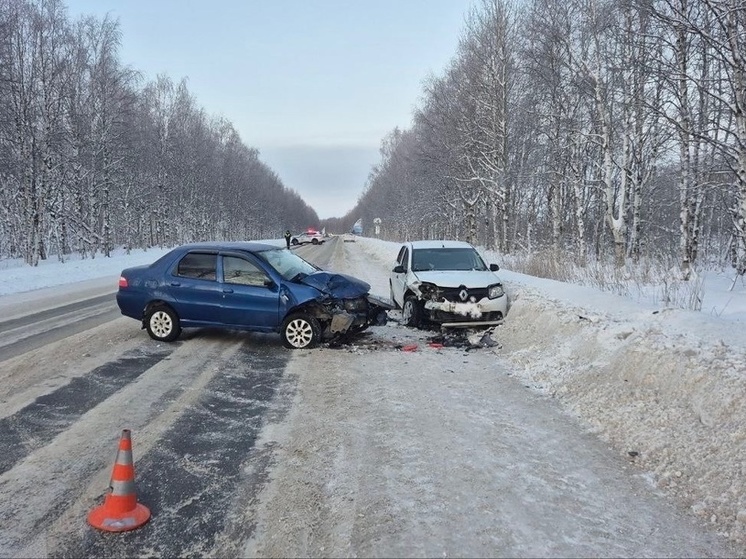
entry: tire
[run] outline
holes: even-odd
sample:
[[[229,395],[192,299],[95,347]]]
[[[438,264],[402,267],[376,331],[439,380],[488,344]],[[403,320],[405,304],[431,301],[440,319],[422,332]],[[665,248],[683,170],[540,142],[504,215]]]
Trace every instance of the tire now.
[[[320,341],[321,335],[321,328],[318,320],[310,315],[301,312],[292,314],[285,318],[281,327],[281,335],[283,344],[286,348],[293,349],[309,349],[317,346]]]
[[[319,244],[319,240],[315,238],[313,238],[311,242],[312,242],[313,245],[317,245]]]
[[[166,342],[171,342],[177,339],[181,333],[180,320],[175,311],[169,307],[164,305],[154,306],[147,314],[145,324],[148,333],[151,338],[157,341]]]
[[[420,301],[418,301],[412,294],[405,297],[402,309],[402,318],[405,325],[411,327],[418,328],[422,325],[423,319],[423,307]]]
[[[293,238],[291,241],[292,244],[294,245],[298,245],[299,243],[298,239],[297,238]]]

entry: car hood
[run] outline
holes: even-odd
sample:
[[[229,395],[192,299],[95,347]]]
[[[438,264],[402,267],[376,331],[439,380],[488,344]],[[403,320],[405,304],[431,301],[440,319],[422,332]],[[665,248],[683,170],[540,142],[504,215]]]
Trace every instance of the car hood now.
[[[499,276],[490,271],[423,271],[412,274],[421,282],[431,283],[441,287],[449,287],[456,288],[463,285],[469,288],[480,287],[485,287],[500,282]]]
[[[306,276],[298,281],[303,284],[314,288],[329,296],[336,298],[345,299],[360,297],[365,295],[369,292],[370,288],[369,284],[352,276],[324,271],[319,271]]]

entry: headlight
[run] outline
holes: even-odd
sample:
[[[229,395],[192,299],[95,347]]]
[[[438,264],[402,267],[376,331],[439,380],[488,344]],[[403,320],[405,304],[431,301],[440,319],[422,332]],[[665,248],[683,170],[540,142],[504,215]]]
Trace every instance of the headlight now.
[[[503,296],[504,292],[503,288],[501,284],[495,284],[488,287],[488,295],[489,299],[494,299]]]
[[[439,300],[440,296],[440,289],[435,284],[424,282],[419,284],[418,288],[421,295],[423,299]]]

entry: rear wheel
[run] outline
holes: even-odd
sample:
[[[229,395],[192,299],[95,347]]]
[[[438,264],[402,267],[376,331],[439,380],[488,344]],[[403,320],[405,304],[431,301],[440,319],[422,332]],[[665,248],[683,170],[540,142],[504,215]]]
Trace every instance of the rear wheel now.
[[[299,243],[298,239],[297,238],[293,238],[291,241],[292,244],[294,245],[298,245]]]
[[[405,325],[408,326],[418,328],[422,325],[424,309],[421,302],[417,300],[414,296],[409,295],[405,297],[402,309],[402,318]]]
[[[174,310],[169,307],[164,305],[160,305],[152,308],[147,314],[145,323],[148,333],[152,339],[164,342],[170,342],[176,340],[180,334],[181,330],[179,317]]]
[[[317,245],[319,244],[319,240],[315,238],[312,239],[312,244]]]
[[[294,313],[286,318],[283,322],[281,329],[281,335],[284,346],[291,349],[309,349],[315,347],[319,343],[321,335],[321,328],[317,319],[305,313]]]

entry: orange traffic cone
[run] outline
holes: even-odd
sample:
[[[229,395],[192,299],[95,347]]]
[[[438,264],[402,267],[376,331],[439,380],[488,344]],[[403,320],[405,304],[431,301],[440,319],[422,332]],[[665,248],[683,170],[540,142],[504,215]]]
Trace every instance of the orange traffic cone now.
[[[147,523],[150,518],[150,510],[137,502],[134,479],[134,468],[132,455],[131,434],[130,430],[125,429],[122,433],[108,491],[103,504],[93,509],[88,516],[88,521],[93,527],[110,532],[121,532],[135,529]]]

